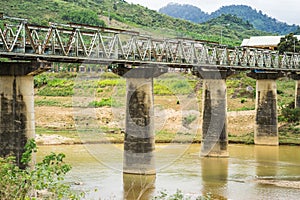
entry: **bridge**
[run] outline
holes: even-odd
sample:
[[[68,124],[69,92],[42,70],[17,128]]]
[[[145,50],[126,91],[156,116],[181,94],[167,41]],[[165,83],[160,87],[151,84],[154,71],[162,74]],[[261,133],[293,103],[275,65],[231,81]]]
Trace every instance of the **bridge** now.
[[[295,106],[300,107],[300,58],[300,54],[287,52],[283,54],[272,50],[240,47],[232,48],[216,43],[185,38],[159,39],[133,31],[71,23],[67,24],[49,23],[49,26],[31,25],[28,20],[6,16],[0,14],[0,58],[8,58],[12,62],[0,62],[0,109],[0,140],[1,146],[0,155],[5,156],[13,151],[19,160],[23,152],[26,141],[35,136],[34,117],[34,103],[33,76],[48,70],[52,62],[96,64],[110,65],[115,73],[126,78],[127,83],[126,124],[124,147],[124,173],[155,174],[155,170],[153,154],[155,140],[154,135],[153,84],[153,78],[168,72],[168,68],[190,69],[193,73],[204,81],[203,87],[202,140],[201,156],[228,157],[227,111],[226,78],[240,71],[248,71],[248,76],[257,80],[256,95],[256,111],[255,144],[266,145],[278,145],[277,108],[277,102],[276,79],[284,76],[288,76],[296,80]]]

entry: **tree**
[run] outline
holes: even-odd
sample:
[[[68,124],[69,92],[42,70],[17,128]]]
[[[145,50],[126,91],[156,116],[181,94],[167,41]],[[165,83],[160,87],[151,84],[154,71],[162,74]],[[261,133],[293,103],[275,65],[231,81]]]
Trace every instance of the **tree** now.
[[[96,13],[90,10],[74,10],[67,13],[62,16],[63,21],[64,20],[66,20],[68,21],[82,24],[86,24],[100,26],[105,26],[105,23],[102,19],[101,21]]]
[[[295,37],[293,33],[291,33],[285,36],[286,37],[281,38],[280,43],[278,45],[278,49],[281,54],[285,52],[300,52],[300,41]]]

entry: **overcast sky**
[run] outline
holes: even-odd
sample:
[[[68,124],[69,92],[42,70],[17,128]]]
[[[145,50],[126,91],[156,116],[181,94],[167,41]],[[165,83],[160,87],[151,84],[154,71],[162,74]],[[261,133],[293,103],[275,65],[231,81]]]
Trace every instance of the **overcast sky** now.
[[[269,16],[290,24],[295,24],[300,25],[300,0],[238,0],[240,1],[234,0],[124,0],[127,2],[142,5],[154,10],[157,10],[162,7],[167,5],[168,3],[173,2],[183,4],[190,4],[199,7],[202,11],[210,13],[216,10],[222,6],[229,5],[248,5],[257,10],[261,10],[265,14]]]

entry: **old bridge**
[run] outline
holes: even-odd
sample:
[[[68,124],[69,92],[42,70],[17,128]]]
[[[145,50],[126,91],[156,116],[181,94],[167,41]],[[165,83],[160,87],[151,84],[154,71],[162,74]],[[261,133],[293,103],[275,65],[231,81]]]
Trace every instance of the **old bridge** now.
[[[0,140],[1,146],[0,155],[4,156],[13,151],[19,160],[24,150],[24,146],[28,138],[34,137],[35,133],[33,76],[49,69],[52,62],[86,63],[112,65],[115,72],[127,79],[126,126],[124,146],[124,173],[155,174],[154,158],[152,153],[154,149],[153,92],[153,78],[168,72],[168,68],[184,68],[189,69],[200,78],[204,80],[203,97],[202,149],[200,153],[204,156],[215,156],[219,157],[228,156],[227,145],[227,117],[226,78],[235,72],[247,70],[249,76],[257,80],[256,95],[256,111],[255,144],[266,145],[278,145],[276,78],[288,76],[296,80],[296,106],[300,107],[300,77],[297,73],[300,69],[300,55],[293,53],[285,53],[281,55],[276,51],[262,49],[237,47],[233,49],[218,44],[184,38],[158,39],[132,31],[70,23],[66,24],[51,23],[47,26],[32,25],[25,19],[14,18],[0,15],[0,58],[7,58],[13,61],[0,63],[0,92],[1,96],[0,105]]]

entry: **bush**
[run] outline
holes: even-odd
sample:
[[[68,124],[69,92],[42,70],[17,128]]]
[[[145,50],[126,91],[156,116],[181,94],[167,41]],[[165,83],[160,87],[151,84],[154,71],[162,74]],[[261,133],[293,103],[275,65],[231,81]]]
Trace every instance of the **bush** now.
[[[187,127],[188,126],[194,121],[196,120],[197,116],[195,115],[189,115],[183,118],[183,125]]]
[[[42,74],[38,75],[34,77],[34,87],[36,88],[40,88],[42,86],[47,84],[49,80],[49,76],[48,78],[47,74]]]
[[[118,102],[114,99],[110,97],[111,98],[103,98],[99,101],[93,101],[89,103],[89,107],[102,107],[106,106],[119,107],[121,106],[121,103]]]
[[[286,107],[281,110],[281,115],[283,116],[283,120],[288,122],[291,123],[299,122],[300,120],[300,108],[292,108]]]
[[[79,195],[70,190],[70,186],[61,182],[65,179],[64,178],[65,174],[71,170],[71,166],[67,164],[62,160],[65,158],[65,154],[58,154],[52,153],[45,157],[42,162],[36,164],[34,168],[27,167],[25,170],[21,169],[16,165],[16,161],[15,157],[11,156],[4,158],[0,158],[0,174],[1,178],[0,187],[0,193],[1,199],[5,200],[16,199],[23,199],[27,200],[32,199],[80,199],[83,195],[83,193]],[[25,152],[22,156],[21,163],[27,166],[31,160],[32,153],[36,151],[36,145],[33,139],[27,142],[25,148]],[[38,195],[42,190],[44,195]]]

